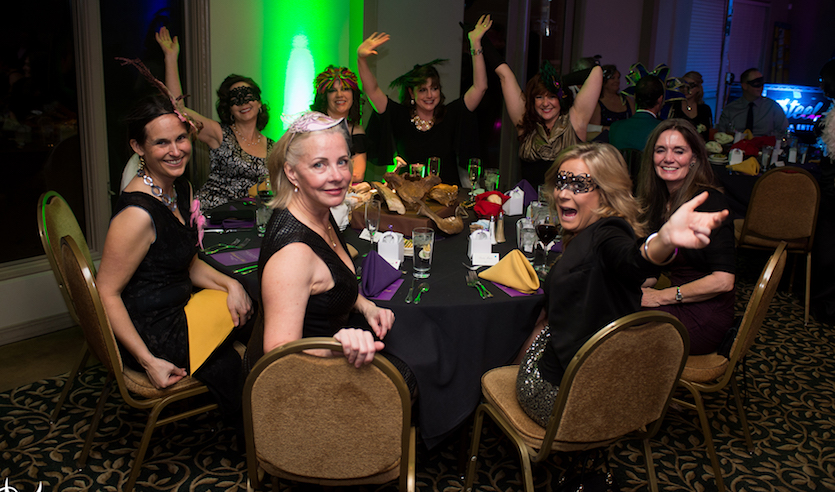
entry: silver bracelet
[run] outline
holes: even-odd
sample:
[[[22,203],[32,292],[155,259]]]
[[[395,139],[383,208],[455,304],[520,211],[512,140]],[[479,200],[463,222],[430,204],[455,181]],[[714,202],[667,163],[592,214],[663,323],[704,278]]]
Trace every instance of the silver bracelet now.
[[[483,53],[483,49],[482,48],[476,49],[472,49],[471,47],[470,52],[470,54],[473,56],[478,55]]]
[[[648,245],[650,241],[656,237],[658,233],[656,232],[648,236],[643,245],[643,249],[644,255],[648,261],[659,266],[663,266],[667,265],[673,261],[677,255],[678,248],[675,249],[668,259],[661,263],[657,263],[653,260],[648,252]]]

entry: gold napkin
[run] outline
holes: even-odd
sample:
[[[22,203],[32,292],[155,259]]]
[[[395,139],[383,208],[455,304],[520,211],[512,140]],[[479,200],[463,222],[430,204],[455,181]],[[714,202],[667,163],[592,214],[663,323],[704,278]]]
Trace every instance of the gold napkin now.
[[[257,197],[260,191],[265,191],[269,190],[267,181],[262,183],[251,186],[248,190],[248,195],[251,199]]]
[[[520,250],[514,249],[509,253],[495,265],[479,274],[479,278],[499,283],[524,293],[530,294],[536,291],[540,286],[539,278],[533,268]]]
[[[193,295],[184,309],[188,325],[190,371],[192,375],[206,360],[212,353],[228,336],[234,328],[234,324],[226,302],[227,293],[217,290],[205,289]]]
[[[749,157],[749,158],[740,163],[726,166],[729,170],[734,171],[740,172],[748,175],[755,176],[759,173],[760,168],[760,164],[757,159],[753,157]]]

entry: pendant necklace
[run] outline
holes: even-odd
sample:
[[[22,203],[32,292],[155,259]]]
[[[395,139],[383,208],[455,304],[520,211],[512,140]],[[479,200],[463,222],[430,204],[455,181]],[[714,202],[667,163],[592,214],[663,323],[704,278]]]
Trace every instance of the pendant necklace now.
[[[177,195],[176,188],[174,188],[173,198],[167,194],[164,193],[161,187],[155,184],[152,177],[145,173],[144,167],[137,170],[137,176],[141,178],[146,185],[150,186],[152,196],[160,198],[163,203],[173,212],[177,210]]]
[[[326,242],[330,242],[333,249],[335,250],[337,246],[337,245],[336,241],[334,241],[331,235],[332,228],[330,224],[329,222],[327,226],[324,234],[328,237],[322,239],[326,239]],[[303,212],[304,216],[309,219],[313,223],[317,223],[311,219],[310,216],[308,216],[306,212]],[[300,212],[302,212],[301,209]]]
[[[255,145],[260,144],[262,138],[262,134],[256,130],[258,136],[256,141],[252,141],[244,136],[237,128],[236,124],[232,124],[232,128],[235,133],[247,146],[247,147],[251,147]]]

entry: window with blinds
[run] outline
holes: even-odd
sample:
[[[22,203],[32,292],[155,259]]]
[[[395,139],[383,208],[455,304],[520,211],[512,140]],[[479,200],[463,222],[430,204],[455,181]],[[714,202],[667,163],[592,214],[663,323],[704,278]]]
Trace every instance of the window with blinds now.
[[[686,72],[691,71],[698,71],[703,77],[704,101],[712,110],[715,119],[717,115],[717,104],[722,74],[722,45],[724,34],[726,0],[693,0],[689,39],[688,44]]]

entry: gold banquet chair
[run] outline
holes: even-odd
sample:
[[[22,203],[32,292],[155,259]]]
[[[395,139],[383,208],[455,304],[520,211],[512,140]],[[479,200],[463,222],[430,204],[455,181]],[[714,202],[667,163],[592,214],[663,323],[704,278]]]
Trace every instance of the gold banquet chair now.
[[[124,367],[114,335],[101,301],[91,267],[72,237],[66,235],[61,242],[64,282],[71,298],[91,352],[98,358],[108,371],[108,376],[91,422],[87,437],[78,464],[79,469],[84,467],[107,399],[115,381],[122,397],[127,404],[137,409],[149,411],[148,419],[127,484],[121,490],[130,492],[135,484],[154,429],[179,420],[200,414],[218,408],[214,403],[184,409],[179,413],[160,418],[162,411],[173,403],[207,393],[207,387],[194,378],[187,376],[172,386],[161,390],[154,387],[145,374]]]
[[[530,419],[518,403],[516,392],[516,379],[519,366],[507,366],[488,371],[482,378],[482,389],[485,400],[476,410],[470,461],[464,490],[471,492],[476,471],[479,444],[484,415],[488,415],[514,444],[520,454],[525,492],[534,492],[531,464],[541,463],[554,451],[578,451],[609,446],[624,436],[633,433],[642,440],[649,485],[654,492],[658,489],[649,440],[658,432],[682,371],[689,349],[689,338],[686,329],[678,319],[666,312],[646,311],[628,315],[613,322],[596,333],[577,352],[566,369],[548,425],[543,428]]]
[[[722,391],[730,384],[734,395],[740,422],[745,436],[748,451],[753,453],[754,447],[735,376],[737,366],[744,363],[744,359],[756,339],[783,273],[787,255],[785,242],[780,242],[776,250],[770,257],[753,290],[744,313],[736,338],[727,357],[715,353],[689,356],[679,384],[689,391],[693,398],[693,403],[675,397],[674,402],[698,412],[707,449],[714,472],[718,492],[725,490],[721,471],[704,405],[702,394]]]
[[[61,261],[61,239],[65,236],[72,237],[90,267],[91,274],[94,278],[96,274],[95,267],[87,243],[75,216],[69,205],[60,194],[54,191],[47,191],[40,196],[37,209],[37,218],[40,240],[69,312],[75,323],[79,323],[78,318],[63,281]],[[78,360],[71,370],[60,396],[49,421],[55,422],[80,370],[86,365],[90,352],[85,340]]]
[[[411,424],[411,396],[403,377],[389,361],[378,355],[370,364],[357,369],[343,357],[319,357],[301,352],[313,349],[326,349],[342,352],[342,345],[332,338],[305,338],[285,344],[267,354],[258,361],[247,378],[243,399],[249,483],[248,490],[259,489],[261,480],[259,473],[265,472],[273,477],[273,490],[277,490],[278,478],[327,486],[336,486],[386,483],[398,477],[401,492],[415,491],[415,429]]]
[[[810,303],[811,254],[820,202],[820,188],[816,180],[809,172],[797,167],[781,167],[766,172],[755,183],[744,220],[738,219],[733,222],[738,247],[765,250],[774,250],[781,240],[787,243],[787,253],[806,254],[805,314],[803,323],[808,324]]]

